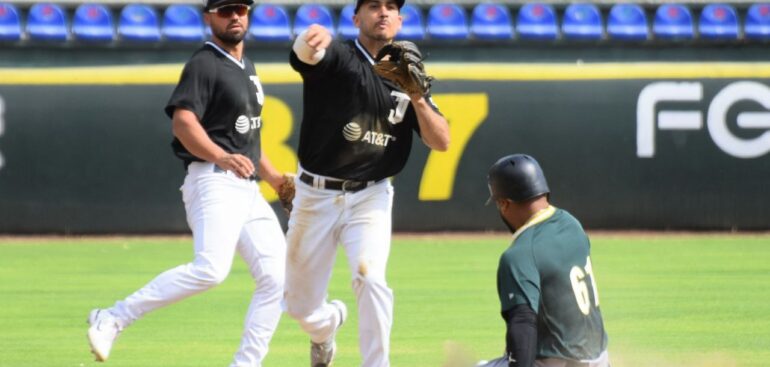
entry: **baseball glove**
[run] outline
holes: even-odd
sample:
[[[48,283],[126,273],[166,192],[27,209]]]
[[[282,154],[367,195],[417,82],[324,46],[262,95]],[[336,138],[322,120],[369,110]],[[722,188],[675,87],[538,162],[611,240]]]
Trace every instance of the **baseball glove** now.
[[[279,187],[277,192],[281,206],[283,207],[287,214],[290,214],[293,208],[292,202],[294,198],[295,194],[295,190],[294,175],[287,172],[284,176],[284,181]]]
[[[419,50],[415,44],[409,41],[396,41],[383,47],[378,53],[375,60],[374,70],[379,75],[394,82],[403,90],[410,94],[418,94],[424,96],[429,92],[431,82],[434,78],[427,75],[422,62],[423,58]]]

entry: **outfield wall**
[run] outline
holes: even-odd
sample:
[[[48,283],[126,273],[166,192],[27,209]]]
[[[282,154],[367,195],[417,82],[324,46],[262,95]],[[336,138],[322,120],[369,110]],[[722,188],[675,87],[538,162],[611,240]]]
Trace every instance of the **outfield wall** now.
[[[513,152],[526,152],[539,159],[549,179],[555,204],[574,212],[588,228],[617,229],[716,229],[765,230],[770,228],[770,62],[751,60],[710,61],[620,60],[545,63],[509,60],[497,63],[449,62],[434,59],[427,67],[438,79],[434,86],[434,99],[450,122],[453,144],[447,153],[430,153],[418,142],[404,172],[395,178],[394,228],[401,231],[502,229],[494,209],[483,205],[488,195],[485,178],[488,167],[499,157]],[[97,66],[73,67],[71,58],[57,66],[55,59],[45,66],[0,68],[0,233],[162,233],[187,231],[179,190],[184,174],[181,164],[172,156],[170,124],[162,110],[181,70],[181,63],[153,63],[125,66],[115,61]],[[263,121],[264,150],[281,170],[294,170],[301,111],[301,80],[284,62],[256,62],[267,95]],[[272,201],[275,197],[269,189],[263,190]]]

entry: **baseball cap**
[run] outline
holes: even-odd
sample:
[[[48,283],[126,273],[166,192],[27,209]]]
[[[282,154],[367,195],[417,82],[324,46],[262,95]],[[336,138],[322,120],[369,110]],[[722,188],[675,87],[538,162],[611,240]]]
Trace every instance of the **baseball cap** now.
[[[205,10],[208,10],[226,5],[237,4],[253,5],[254,1],[252,0],[206,0]]]
[[[360,7],[369,0],[358,0],[356,1],[355,12],[353,13],[357,13]],[[398,7],[400,10],[402,8],[405,2],[405,0],[396,0]]]

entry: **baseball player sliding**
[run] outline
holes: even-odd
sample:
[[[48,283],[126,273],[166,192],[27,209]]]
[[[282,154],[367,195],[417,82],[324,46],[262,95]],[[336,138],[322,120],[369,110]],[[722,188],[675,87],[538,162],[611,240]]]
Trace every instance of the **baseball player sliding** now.
[[[187,174],[181,189],[188,223],[192,231],[195,255],[193,261],[162,273],[145,286],[108,309],[95,309],[90,313],[88,336],[91,348],[98,361],[107,361],[114,341],[122,330],[147,313],[208,289],[222,282],[229,274],[236,249],[246,262],[256,285],[248,312],[240,346],[230,366],[261,366],[282,312],[281,301],[284,291],[285,239],[274,212],[262,196],[255,181],[257,174],[277,190],[286,182],[284,176],[277,172],[261,152],[260,142],[261,116],[264,94],[253,64],[243,53],[243,41],[248,25],[248,9],[253,0],[208,0],[205,9],[205,20],[212,30],[212,40],[199,49],[188,62],[165,110],[171,119],[175,138],[172,144],[175,155],[183,161]]]
[[[506,356],[477,366],[484,367],[609,367],[607,340],[600,309],[598,291],[590,254],[590,242],[578,220],[564,210],[553,207],[549,202],[550,191],[541,167],[533,157],[522,154],[516,154],[501,158],[489,169],[488,182],[491,195],[489,201],[495,203],[503,221],[513,234],[512,244],[503,254],[499,263],[497,283],[502,315],[506,323]]]
[[[359,313],[359,343],[363,367],[389,367],[389,343],[393,312],[393,294],[386,281],[386,267],[390,248],[393,189],[388,178],[402,170],[410,153],[413,133],[417,132],[428,147],[442,151],[448,149],[449,135],[447,122],[431,101],[428,88],[430,79],[424,72],[419,52],[413,44],[391,42],[403,23],[399,12],[404,0],[357,0],[353,21],[360,31],[358,38],[347,42],[334,40],[327,29],[315,24],[297,37],[290,55],[291,66],[302,75],[304,83],[304,105],[298,152],[300,163],[296,179],[296,192],[287,235],[288,249],[286,292],[286,310],[309,335],[311,340],[311,367],[331,366],[335,350],[335,334],[347,317],[347,307],[340,301],[326,302],[327,290],[338,245],[346,251]]]

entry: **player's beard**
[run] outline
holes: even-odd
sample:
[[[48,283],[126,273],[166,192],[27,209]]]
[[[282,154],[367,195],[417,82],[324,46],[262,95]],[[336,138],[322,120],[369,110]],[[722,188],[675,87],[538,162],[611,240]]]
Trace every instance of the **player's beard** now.
[[[235,46],[242,42],[245,37],[246,33],[247,32],[243,31],[236,33],[230,32],[226,29],[221,31],[212,29],[212,31],[217,38],[223,43],[230,46]]]
[[[503,213],[499,213],[500,217],[503,222],[508,228],[509,230],[512,234],[516,232],[516,231],[515,227],[508,222],[502,214]]]
[[[364,34],[364,36],[372,40],[383,43],[390,43],[393,39],[394,38],[390,37],[386,34],[376,32],[372,31],[368,31],[364,32],[362,31],[360,32]]]

